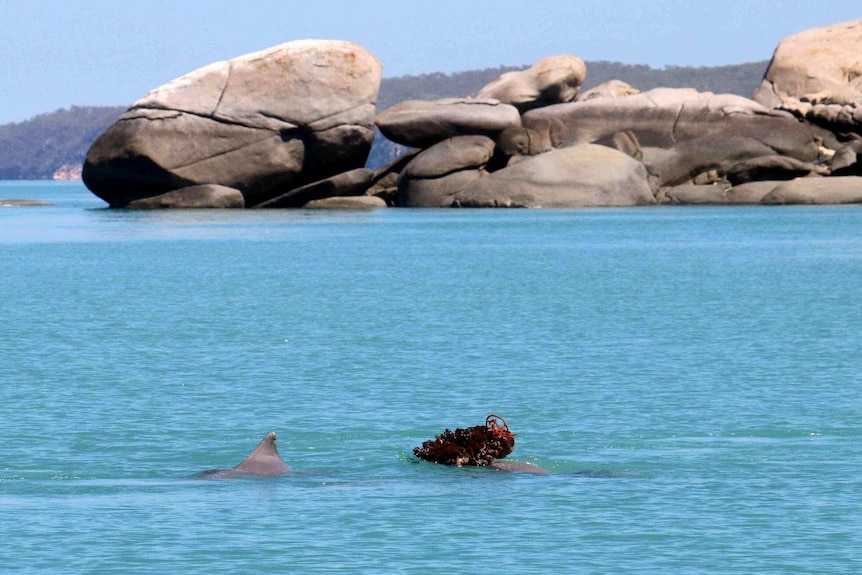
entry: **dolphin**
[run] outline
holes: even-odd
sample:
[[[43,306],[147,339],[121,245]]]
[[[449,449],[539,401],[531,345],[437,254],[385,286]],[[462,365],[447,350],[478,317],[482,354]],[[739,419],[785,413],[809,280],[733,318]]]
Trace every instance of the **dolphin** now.
[[[239,464],[229,469],[218,469],[206,470],[197,475],[198,478],[208,478],[212,479],[225,478],[238,478],[256,476],[274,476],[288,473],[290,469],[279,456],[276,444],[276,432],[269,432],[249,456]]]
[[[532,463],[512,461],[498,461],[493,462],[490,466],[495,469],[510,472],[517,472],[539,474],[547,474],[551,472]]]

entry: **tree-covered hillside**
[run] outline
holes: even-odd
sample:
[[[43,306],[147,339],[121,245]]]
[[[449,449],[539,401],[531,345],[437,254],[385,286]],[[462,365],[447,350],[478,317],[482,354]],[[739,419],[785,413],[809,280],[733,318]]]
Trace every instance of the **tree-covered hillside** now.
[[[0,125],[0,179],[23,179],[34,180],[77,175],[90,145],[126,108],[122,107],[100,107],[75,106],[44,114],[22,122]],[[761,81],[768,65],[767,61],[720,67],[683,67],[673,66],[657,69],[647,66],[600,61],[587,63],[587,78],[582,90],[588,89],[613,79],[622,80],[643,91],[658,87],[689,87],[704,91],[735,94],[750,97]],[[503,73],[526,68],[522,66],[468,71],[449,74],[437,73],[383,79],[378,102],[378,111],[402,101],[411,99],[432,100],[449,97],[472,97],[485,85]],[[399,147],[378,137],[369,160],[369,166],[376,167],[383,165],[401,151]]]
[[[75,106],[50,113],[42,114],[23,122],[0,125],[0,180],[25,179],[31,180],[50,179],[59,171],[75,172],[83,163],[87,151],[92,142],[124,111],[126,107],[100,107]]]

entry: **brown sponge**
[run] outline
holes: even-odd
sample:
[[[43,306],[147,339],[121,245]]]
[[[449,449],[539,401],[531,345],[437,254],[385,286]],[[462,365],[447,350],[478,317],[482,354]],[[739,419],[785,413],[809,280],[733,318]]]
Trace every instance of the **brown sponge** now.
[[[414,453],[418,458],[439,464],[460,466],[489,466],[497,459],[504,458],[514,450],[515,435],[509,432],[506,422],[500,417],[492,414],[487,417],[485,425],[462,428],[456,428],[454,432],[448,429],[433,439],[423,442],[422,446],[414,448]]]

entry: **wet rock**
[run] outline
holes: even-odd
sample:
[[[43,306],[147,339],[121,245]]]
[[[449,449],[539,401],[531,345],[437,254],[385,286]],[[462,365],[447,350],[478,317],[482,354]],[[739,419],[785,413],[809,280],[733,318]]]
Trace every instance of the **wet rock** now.
[[[333,197],[362,196],[370,186],[375,173],[372,169],[359,168],[297,188],[253,207],[258,208],[294,208],[301,207],[312,201]]]
[[[357,210],[383,208],[387,207],[387,203],[381,198],[374,196],[351,196],[347,197],[330,197],[317,200],[313,200],[302,206],[307,209],[338,209]]]
[[[243,194],[238,190],[224,186],[205,184],[178,189],[158,195],[139,199],[128,203],[124,207],[131,209],[163,209],[167,208],[180,209],[227,208],[245,208]]]

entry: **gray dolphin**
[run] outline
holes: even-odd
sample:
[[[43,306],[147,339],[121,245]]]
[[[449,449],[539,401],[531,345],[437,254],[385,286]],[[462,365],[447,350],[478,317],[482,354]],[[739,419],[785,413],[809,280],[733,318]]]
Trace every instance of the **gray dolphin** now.
[[[269,432],[249,456],[239,464],[229,469],[216,469],[204,471],[197,475],[198,478],[237,478],[253,476],[274,476],[288,473],[290,469],[279,456],[276,444],[276,432]]]
[[[531,463],[512,461],[505,461],[495,460],[490,466],[496,469],[509,472],[517,472],[539,474],[548,474],[549,471]]]

